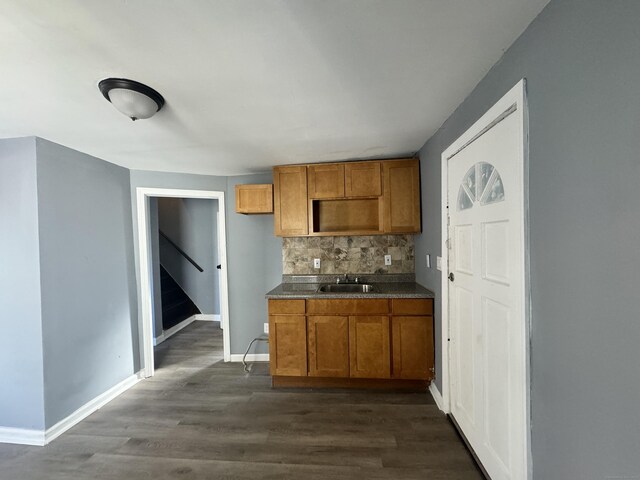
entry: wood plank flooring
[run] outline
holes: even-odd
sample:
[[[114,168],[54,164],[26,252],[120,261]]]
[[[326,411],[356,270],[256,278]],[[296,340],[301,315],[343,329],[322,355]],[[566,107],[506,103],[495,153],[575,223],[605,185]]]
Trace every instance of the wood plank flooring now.
[[[241,364],[222,363],[222,333],[213,323],[197,321],[156,348],[156,376],[140,383],[45,447],[32,447],[0,444],[0,480],[43,480],[238,479],[264,480],[269,479],[396,479],[400,480],[429,479],[483,479],[453,428],[437,408],[428,394],[325,390],[271,390],[267,364],[254,364],[250,374],[244,373]]]

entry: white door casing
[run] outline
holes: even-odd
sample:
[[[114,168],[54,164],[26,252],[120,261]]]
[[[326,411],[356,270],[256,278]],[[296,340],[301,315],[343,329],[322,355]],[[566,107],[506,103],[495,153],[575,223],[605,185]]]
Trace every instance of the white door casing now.
[[[448,206],[447,224],[443,231],[448,240],[445,244],[446,267],[443,277],[443,297],[446,302],[443,313],[443,401],[492,479],[527,479],[530,474],[528,384],[528,342],[526,234],[525,143],[526,115],[523,80],[503,98],[443,154],[443,198]]]
[[[138,244],[137,248],[140,279],[140,301],[141,318],[139,324],[141,335],[142,358],[144,377],[153,376],[154,368],[151,285],[152,279],[150,261],[149,206],[149,197],[169,197],[211,199],[218,200],[218,217],[217,239],[220,255],[218,261],[221,266],[219,277],[220,306],[221,326],[223,330],[223,346],[224,362],[231,361],[229,318],[228,287],[226,241],[225,194],[220,191],[212,191],[160,188],[136,187]]]

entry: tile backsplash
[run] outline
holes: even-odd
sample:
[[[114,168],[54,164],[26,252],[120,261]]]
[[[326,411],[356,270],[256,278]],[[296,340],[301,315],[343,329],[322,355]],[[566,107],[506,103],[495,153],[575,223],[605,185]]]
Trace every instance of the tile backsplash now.
[[[374,235],[372,236],[309,237],[283,238],[283,274],[341,274],[345,273],[356,274],[415,273],[415,254],[414,239],[412,235]],[[384,266],[384,254],[390,254],[392,258],[392,265]],[[321,268],[316,270],[312,264],[315,258],[321,258]]]

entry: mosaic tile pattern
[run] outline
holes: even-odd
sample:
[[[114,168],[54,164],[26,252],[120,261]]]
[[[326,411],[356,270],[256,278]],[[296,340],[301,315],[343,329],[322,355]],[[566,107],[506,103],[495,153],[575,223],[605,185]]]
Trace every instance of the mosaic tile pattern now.
[[[283,238],[283,274],[287,275],[296,274],[375,274],[398,273],[415,273],[415,251],[413,235],[376,235],[374,236],[315,237],[307,237]],[[390,254],[392,258],[392,265],[384,266],[384,254]],[[313,268],[313,258],[321,258],[321,266],[319,270]]]

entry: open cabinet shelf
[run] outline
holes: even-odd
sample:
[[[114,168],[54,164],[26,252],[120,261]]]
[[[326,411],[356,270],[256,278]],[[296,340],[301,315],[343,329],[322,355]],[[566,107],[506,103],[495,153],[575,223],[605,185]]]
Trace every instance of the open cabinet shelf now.
[[[382,199],[378,198],[332,199],[316,199],[310,200],[310,211],[311,215],[310,230],[310,235],[320,235],[337,234],[349,232],[357,232],[361,234],[374,234],[383,233],[383,212]]]

